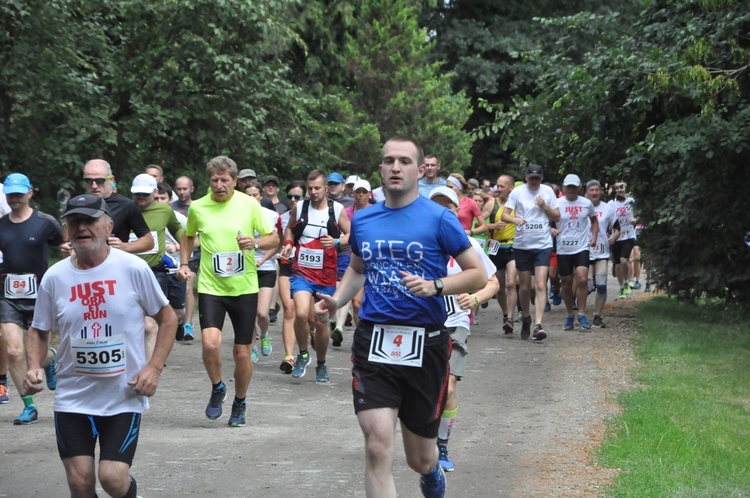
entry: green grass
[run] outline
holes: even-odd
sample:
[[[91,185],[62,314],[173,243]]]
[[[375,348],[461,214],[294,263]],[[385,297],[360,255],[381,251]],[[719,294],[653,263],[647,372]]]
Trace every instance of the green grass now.
[[[605,496],[619,497],[750,497],[750,314],[730,310],[718,303],[684,304],[663,296],[644,302],[640,308],[642,334],[635,349],[640,365],[634,375],[639,387],[618,397],[624,412],[610,422],[608,435],[599,451],[599,465],[622,469],[620,474]]]

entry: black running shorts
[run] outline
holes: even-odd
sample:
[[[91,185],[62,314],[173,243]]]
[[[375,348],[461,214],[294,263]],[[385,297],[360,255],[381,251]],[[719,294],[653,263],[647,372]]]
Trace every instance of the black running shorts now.
[[[228,313],[235,335],[234,344],[249,345],[253,342],[258,297],[257,293],[228,297],[199,293],[199,318],[201,329],[212,328],[223,329],[225,317]]]
[[[127,412],[111,416],[95,416],[76,413],[54,412],[54,418],[58,450],[61,459],[79,456],[88,456],[95,457],[95,447],[98,438],[100,450],[100,461],[104,460],[117,461],[131,465],[135,454],[139,436],[141,417],[140,413]]]
[[[578,253],[569,255],[563,255],[559,254],[557,255],[559,274],[562,277],[566,277],[573,274],[576,267],[584,267],[588,269],[589,265],[589,250],[585,250]]]
[[[398,417],[407,429],[421,437],[430,438],[437,437],[440,419],[446,401],[451,345],[450,337],[446,329],[438,327],[431,330],[442,330],[438,336],[426,339],[422,367],[399,366],[368,361],[372,332],[374,324],[361,320],[354,334],[352,349],[352,390],[355,413],[365,410],[380,408],[398,408]]]
[[[621,259],[629,259],[634,246],[635,246],[635,239],[625,239],[627,240],[616,241],[612,246],[611,251],[613,258],[614,264],[620,264]]]
[[[505,249],[498,249],[497,255],[490,255],[488,256],[492,263],[496,266],[497,270],[505,270],[508,264],[515,259],[513,247]]]

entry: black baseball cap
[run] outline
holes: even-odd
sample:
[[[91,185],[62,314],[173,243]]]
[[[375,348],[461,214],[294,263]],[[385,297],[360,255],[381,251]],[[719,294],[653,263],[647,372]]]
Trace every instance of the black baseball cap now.
[[[543,176],[543,169],[541,165],[533,164],[529,164],[526,171],[526,177],[535,177],[542,178]]]
[[[98,196],[90,194],[81,194],[70,199],[66,207],[63,217],[74,214],[79,214],[94,218],[100,218],[103,214],[111,215],[105,200]]]
[[[264,186],[269,183],[275,183],[278,187],[280,184],[279,180],[276,176],[270,175],[263,180],[263,184]]]

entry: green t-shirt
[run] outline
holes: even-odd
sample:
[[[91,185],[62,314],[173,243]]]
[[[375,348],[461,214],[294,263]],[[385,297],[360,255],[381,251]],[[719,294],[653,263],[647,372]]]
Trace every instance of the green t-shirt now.
[[[200,277],[198,281],[198,293],[231,297],[258,292],[257,272],[255,258],[252,250],[239,251],[237,240],[238,234],[253,236],[257,232],[262,236],[270,234],[273,228],[264,214],[260,205],[255,199],[236,190],[229,201],[222,203],[216,202],[208,195],[193,202],[188,213],[186,236],[194,236],[200,232],[201,255],[200,266]]]
[[[138,255],[143,259],[152,267],[160,265],[165,252],[166,238],[165,230],[169,230],[176,240],[180,240],[183,232],[183,228],[177,219],[173,210],[168,204],[158,203],[154,202],[147,210],[141,212],[150,230],[155,243],[154,247]],[[130,241],[136,240],[135,236],[131,232]]]

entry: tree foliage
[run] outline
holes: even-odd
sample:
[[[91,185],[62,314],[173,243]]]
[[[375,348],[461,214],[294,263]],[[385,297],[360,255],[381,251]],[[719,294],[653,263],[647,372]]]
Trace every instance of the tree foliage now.
[[[284,19],[288,1],[196,0],[106,2],[75,0],[26,1],[0,4],[0,106],[3,138],[0,142],[0,162],[5,170],[27,171],[33,182],[47,195],[62,185],[78,190],[77,180],[84,160],[95,157],[107,158],[120,178],[129,179],[150,163],[162,164],[174,180],[180,173],[203,179],[206,160],[218,154],[228,154],[242,166],[254,167],[261,174],[270,170],[291,177],[296,169],[326,155],[325,146],[315,139],[320,125],[309,115],[315,107],[315,101],[289,80],[289,68],[280,56],[296,36]]]
[[[454,93],[450,85],[450,74],[441,74],[441,61],[433,62],[435,45],[418,22],[417,2],[405,0],[360,0],[342,1],[317,0],[304,3],[299,16],[299,34],[305,45],[294,51],[297,80],[321,99],[323,114],[330,133],[328,142],[346,169],[371,173],[375,170],[380,147],[383,141],[396,134],[412,135],[422,143],[426,150],[439,156],[442,162],[457,170],[469,165],[472,138],[463,128],[470,114],[469,102],[462,92]]]
[[[502,140],[524,137],[515,155],[540,158],[559,165],[562,171],[605,180],[626,179],[637,200],[638,219],[648,227],[641,241],[660,274],[660,284],[671,293],[690,299],[704,295],[747,301],[750,281],[750,252],[743,241],[750,228],[750,208],[747,193],[750,183],[746,170],[750,139],[750,12],[745,1],[649,1],[636,21],[623,28],[617,12],[604,15],[582,13],[565,18],[540,20],[542,24],[558,29],[600,34],[601,39],[577,60],[568,55],[564,42],[544,58],[548,61],[534,97],[516,97],[510,108],[495,107],[496,119],[484,132],[497,131]]]

